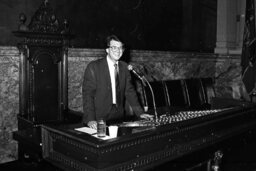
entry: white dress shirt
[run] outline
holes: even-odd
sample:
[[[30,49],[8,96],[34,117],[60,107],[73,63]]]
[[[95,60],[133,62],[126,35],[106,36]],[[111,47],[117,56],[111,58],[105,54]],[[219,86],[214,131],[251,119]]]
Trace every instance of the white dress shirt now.
[[[112,95],[112,103],[115,104],[116,104],[116,88],[115,73],[114,74],[115,70],[114,64],[115,64],[107,55],[107,61],[110,74],[111,81]],[[118,62],[115,63],[118,64]]]

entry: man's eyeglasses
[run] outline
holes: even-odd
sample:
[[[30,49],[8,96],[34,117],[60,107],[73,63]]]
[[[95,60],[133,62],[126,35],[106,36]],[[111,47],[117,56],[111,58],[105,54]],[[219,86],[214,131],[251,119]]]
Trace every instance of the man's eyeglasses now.
[[[113,51],[118,51],[116,50],[123,51],[124,51],[124,48],[122,47],[112,46],[108,47]]]

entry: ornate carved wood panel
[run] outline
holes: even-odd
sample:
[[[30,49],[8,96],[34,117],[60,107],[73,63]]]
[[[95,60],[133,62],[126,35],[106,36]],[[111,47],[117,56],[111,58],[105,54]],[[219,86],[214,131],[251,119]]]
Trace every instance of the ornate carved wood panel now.
[[[24,119],[34,124],[37,124],[49,122],[62,121],[64,112],[67,108],[67,58],[69,42],[72,36],[69,32],[67,20],[60,24],[47,0],[44,0],[39,8],[32,17],[31,21],[28,26],[25,24],[26,20],[25,14],[20,14],[20,23],[19,30],[14,32],[15,36],[22,38],[18,45],[20,52],[20,111],[19,116]]]

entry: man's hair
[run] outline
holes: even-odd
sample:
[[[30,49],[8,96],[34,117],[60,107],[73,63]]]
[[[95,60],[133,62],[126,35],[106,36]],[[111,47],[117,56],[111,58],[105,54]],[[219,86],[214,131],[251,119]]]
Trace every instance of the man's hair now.
[[[110,45],[110,43],[112,40],[120,42],[124,45],[125,44],[121,41],[120,37],[119,39],[116,35],[111,35],[106,38],[107,47],[111,46]]]

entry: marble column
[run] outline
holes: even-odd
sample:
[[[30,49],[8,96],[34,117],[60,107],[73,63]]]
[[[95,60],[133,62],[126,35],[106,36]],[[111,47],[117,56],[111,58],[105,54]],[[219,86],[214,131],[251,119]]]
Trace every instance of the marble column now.
[[[239,18],[238,26],[238,44],[239,42],[238,46],[241,50],[242,49],[243,41],[244,26],[245,22],[245,15],[246,1],[242,0],[239,0],[238,5],[239,9],[238,7],[238,20]]]
[[[236,20],[236,48],[234,49],[230,49],[230,54],[240,54],[242,53],[243,37],[244,28],[245,18],[245,11],[246,1],[242,0],[238,0],[237,3]]]
[[[242,40],[243,31],[244,15],[245,1],[243,0],[218,0],[217,15],[217,39],[216,44],[215,53],[222,54],[241,54]]]

